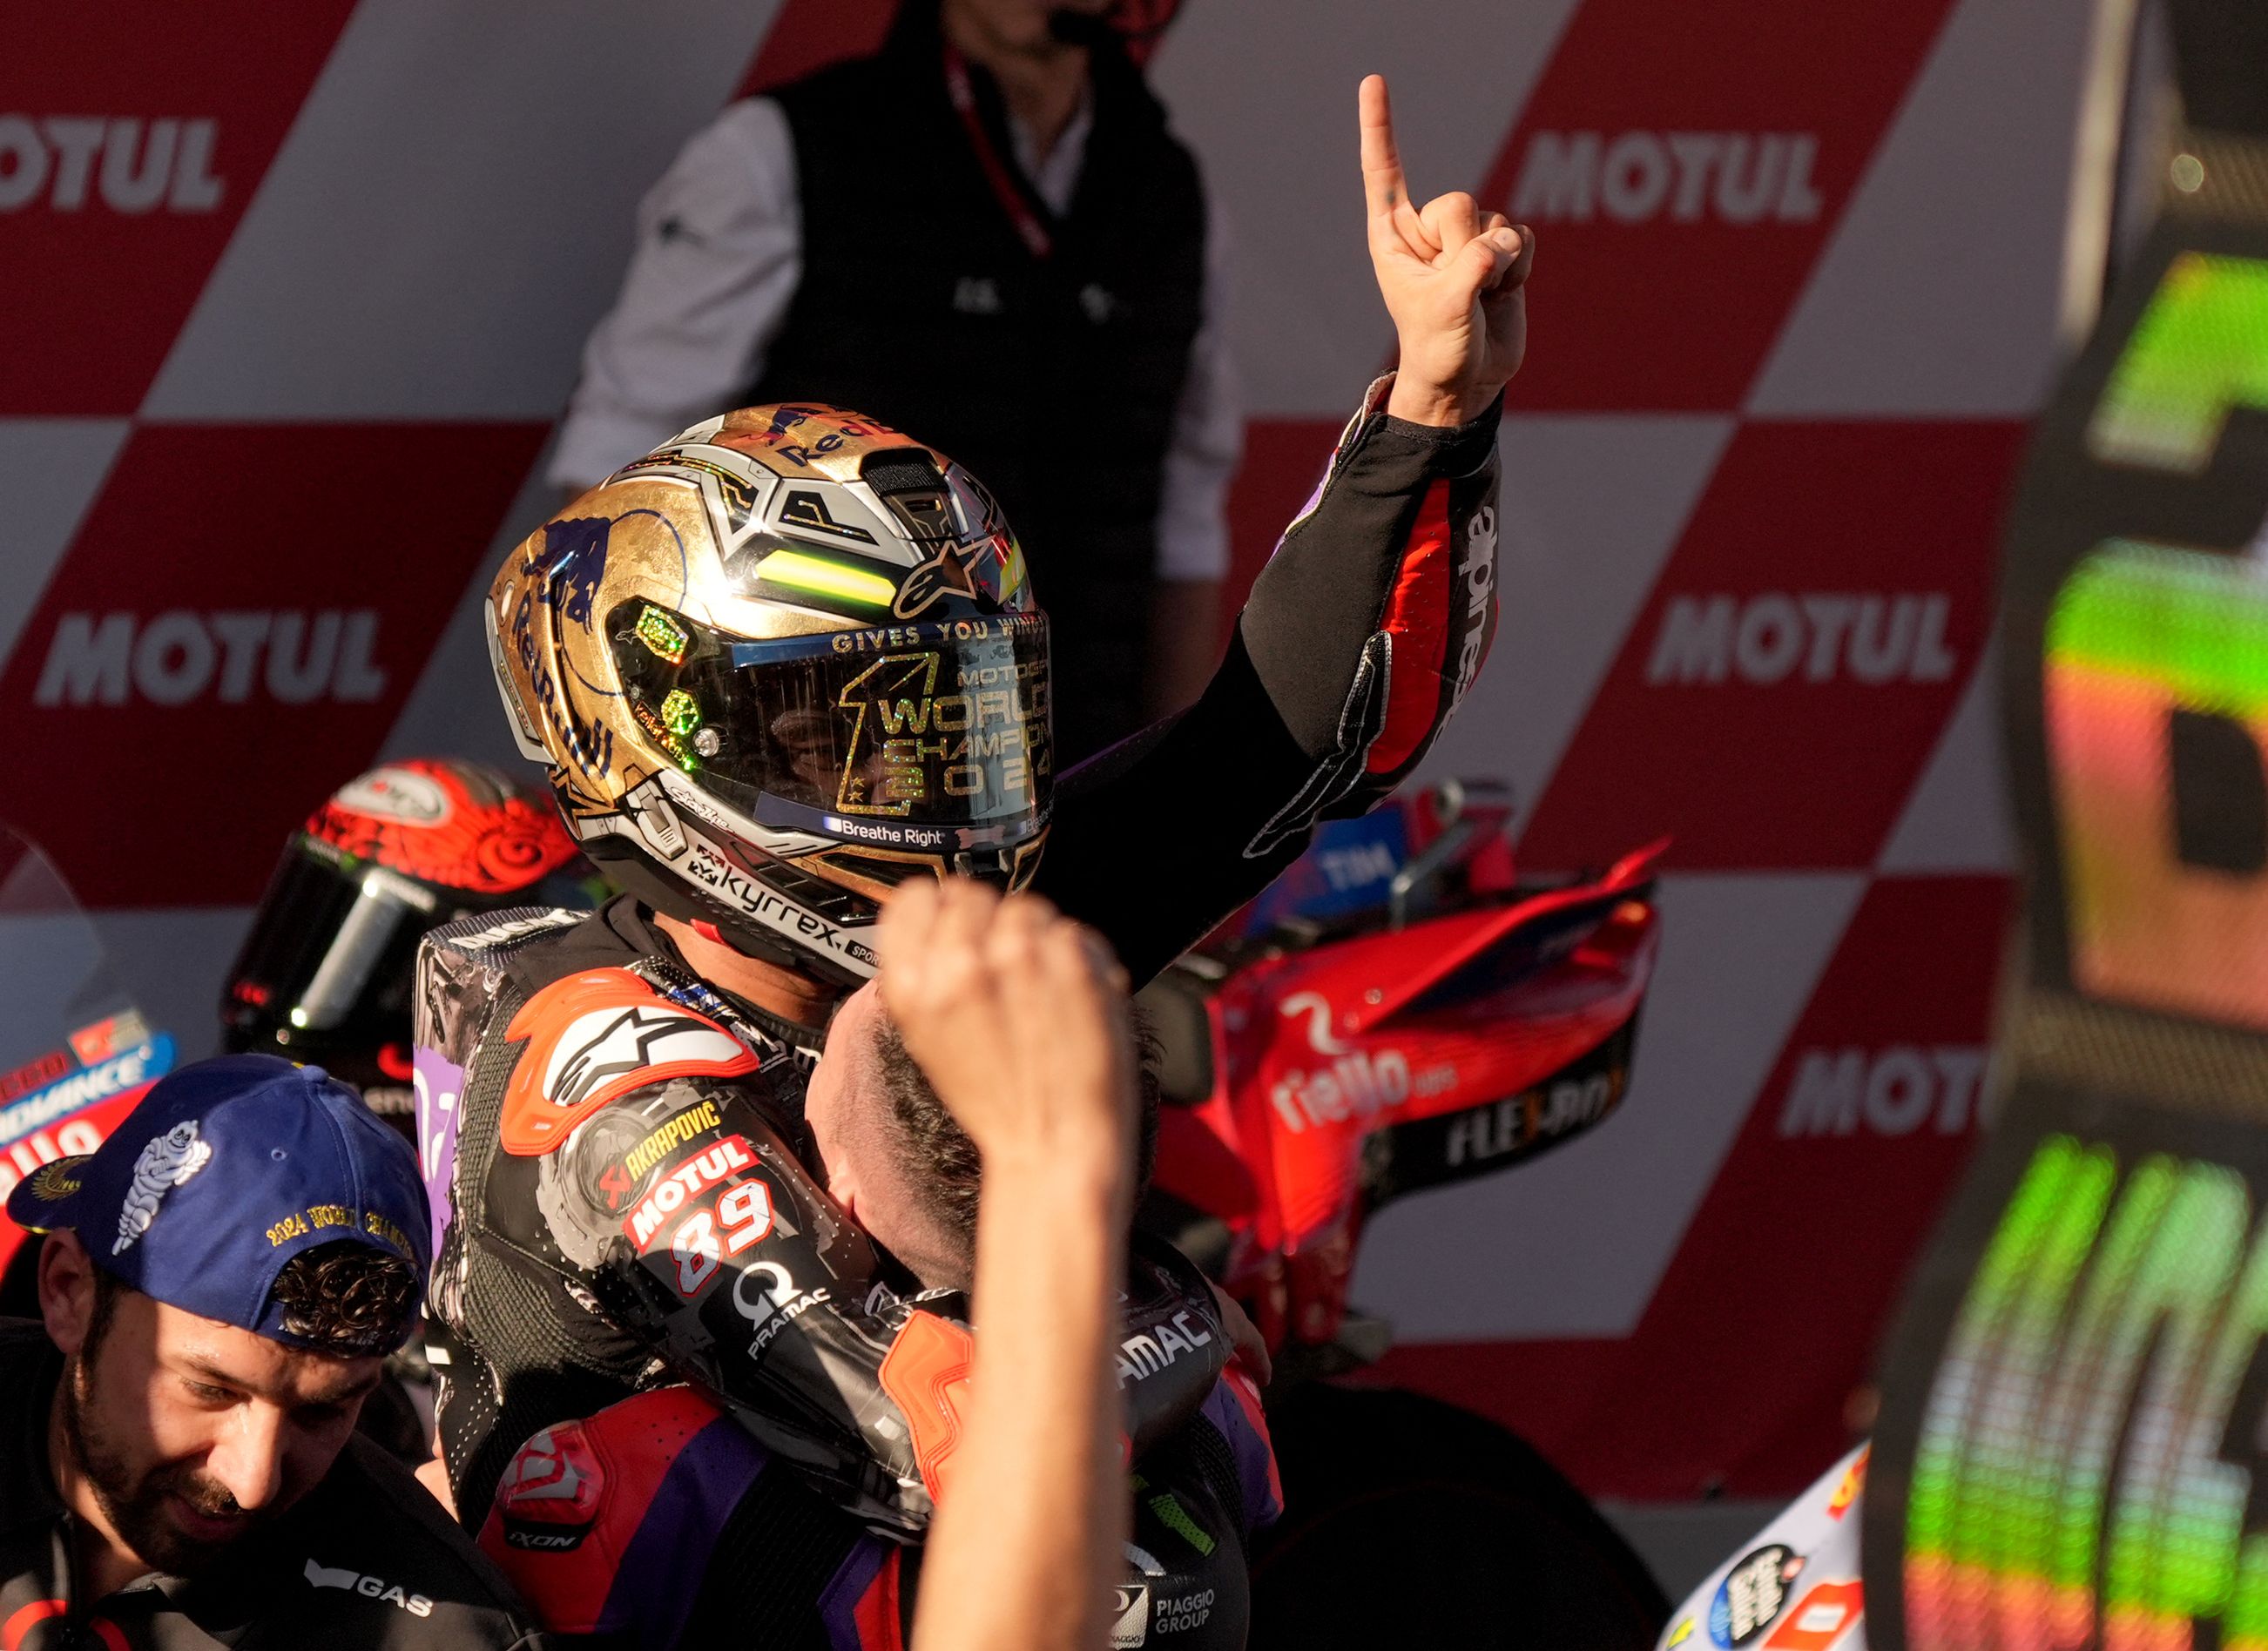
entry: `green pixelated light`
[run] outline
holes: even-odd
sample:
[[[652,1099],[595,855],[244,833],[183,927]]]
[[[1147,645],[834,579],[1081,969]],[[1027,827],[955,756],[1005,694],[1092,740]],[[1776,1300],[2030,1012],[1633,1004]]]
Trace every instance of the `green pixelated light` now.
[[[2109,539],[2080,561],[2058,595],[2047,631],[2047,655],[2052,666],[2074,665],[2162,684],[2185,705],[2250,719],[2268,710],[2268,573],[2246,560],[2133,540]]]
[[[869,608],[887,609],[896,599],[897,587],[888,576],[878,571],[870,572],[816,554],[782,549],[765,556],[755,570],[759,581],[806,595],[817,596]]]
[[[674,616],[660,607],[648,603],[642,610],[636,623],[636,635],[652,653],[673,666],[681,664],[689,644],[689,634]]]
[[[2268,407],[2268,262],[2237,257],[2185,252],[2172,261],[2110,376],[2087,432],[2088,451],[2102,461],[2195,474],[2205,470],[2233,406]]]
[[[2154,1153],[2122,1169],[2110,1148],[2058,1134],[2043,1141],[2004,1210],[1957,1316],[1925,1409],[1906,1511],[1906,1599],[1911,1647],[2101,1645],[2110,1651],[2190,1644],[2190,1624],[2219,1618],[2228,1651],[2268,1645],[2268,1534],[2244,1529],[2252,1474],[2221,1454],[2242,1384],[2268,1328],[2268,1251],[2245,1178],[2221,1163]]]
[[[673,689],[664,699],[659,708],[660,719],[673,734],[681,737],[688,737],[702,723],[703,718],[696,699],[684,689]]]

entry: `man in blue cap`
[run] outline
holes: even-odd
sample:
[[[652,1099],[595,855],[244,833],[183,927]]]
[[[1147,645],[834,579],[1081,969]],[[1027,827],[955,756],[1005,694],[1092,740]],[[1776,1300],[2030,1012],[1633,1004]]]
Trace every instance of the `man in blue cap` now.
[[[0,1427],[17,1430],[0,1457],[0,1642],[39,1650],[210,1647],[533,1647],[541,1643],[499,1577],[402,1466],[353,1433],[357,1411],[413,1321],[429,1265],[427,1208],[413,1153],[341,1082],[272,1056],[235,1056],[191,1065],[158,1083],[95,1153],[48,1163],[13,1190],[6,1210],[21,1226],[45,1233],[37,1271],[42,1325],[0,1320]]]

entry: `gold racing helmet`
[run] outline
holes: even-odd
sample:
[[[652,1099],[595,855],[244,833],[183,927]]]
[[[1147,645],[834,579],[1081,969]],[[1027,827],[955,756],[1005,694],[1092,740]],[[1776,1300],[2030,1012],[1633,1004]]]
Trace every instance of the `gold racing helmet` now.
[[[1030,879],[1048,827],[1052,782],[1047,623],[1033,602],[1021,549],[990,494],[949,458],[858,413],[797,403],[740,409],[695,426],[584,495],[509,554],[484,605],[490,660],[521,753],[545,765],[566,825],[609,880],[662,912],[705,922],[745,952],[846,984],[872,974],[875,960],[865,934],[882,895],[905,877],[960,872],[1015,889]]]

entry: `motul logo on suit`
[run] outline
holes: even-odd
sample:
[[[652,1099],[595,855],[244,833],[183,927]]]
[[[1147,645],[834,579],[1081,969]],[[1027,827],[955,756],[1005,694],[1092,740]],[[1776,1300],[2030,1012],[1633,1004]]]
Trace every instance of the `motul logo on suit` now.
[[[1722,594],[1673,598],[1656,635],[1645,675],[1648,684],[1716,684],[1734,679],[1752,684],[1846,679],[1865,685],[1948,681],[1959,663],[1945,642],[1951,598],[1946,594],[1767,593],[1743,599]]]
[[[197,613],[176,609],[144,620],[130,613],[64,613],[58,620],[33,696],[38,706],[123,705],[133,700],[168,708],[210,697],[224,704],[242,704],[259,698],[292,706],[328,700],[350,703],[376,701],[387,689],[387,675],[372,660],[379,615],[372,609]]]
[[[0,211],[14,211],[41,203],[58,212],[80,212],[93,200],[119,213],[140,214],[159,209],[179,213],[210,213],[223,201],[224,180],[212,171],[217,123],[212,119],[51,117],[0,114]]]
[[[1810,223],[1819,216],[1823,202],[1810,180],[1819,146],[1815,136],[1801,133],[1755,134],[1639,130],[1612,136],[1596,131],[1535,132],[1523,155],[1509,209],[1512,217],[1532,222],[1590,222],[1596,215],[1616,223],[1717,221],[1739,226],[1765,222]]]

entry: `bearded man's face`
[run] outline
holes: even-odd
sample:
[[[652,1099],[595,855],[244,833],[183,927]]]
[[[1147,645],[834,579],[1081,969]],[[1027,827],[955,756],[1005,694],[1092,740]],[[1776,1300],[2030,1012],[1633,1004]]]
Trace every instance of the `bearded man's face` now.
[[[83,1346],[67,1359],[60,1393],[65,1448],[118,1537],[152,1569],[173,1575],[191,1575],[274,1520],[321,1480],[342,1449],[383,1362],[376,1358],[340,1358],[296,1349],[119,1288],[98,1309]]]

